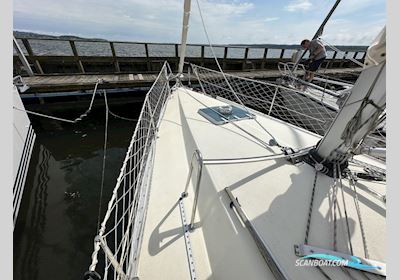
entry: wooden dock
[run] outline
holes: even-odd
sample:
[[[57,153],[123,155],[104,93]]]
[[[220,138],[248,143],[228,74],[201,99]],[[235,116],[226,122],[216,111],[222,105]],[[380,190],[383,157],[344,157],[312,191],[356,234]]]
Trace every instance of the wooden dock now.
[[[43,76],[23,77],[23,81],[30,89],[24,93],[38,93],[59,92],[74,91],[89,90],[93,88],[98,79],[103,79],[105,83],[100,86],[103,88],[126,88],[149,87],[153,83],[157,76],[157,74],[117,74],[75,74]],[[280,77],[281,73],[277,70],[258,70],[254,71],[249,71],[227,72],[240,77],[263,80],[271,80]],[[354,77],[360,73],[361,68],[334,68],[332,69],[321,70],[320,73],[324,73],[327,75],[334,75],[341,78],[349,78]],[[191,82],[195,84],[197,83],[196,77],[192,73]],[[184,81],[188,82],[188,78],[186,75]]]
[[[81,39],[77,40],[22,38],[17,37],[14,41],[14,76],[27,74],[26,70],[21,63],[19,55],[24,54],[34,74],[61,74],[65,73],[76,74],[95,74],[100,73],[104,74],[123,73],[158,73],[166,59],[172,70],[177,71],[180,54],[180,44],[162,43],[125,42]],[[282,45],[271,44],[267,45],[214,45],[214,51],[224,71],[239,71],[277,69],[278,62],[290,62],[294,53],[300,49],[300,45]],[[327,60],[322,64],[322,68],[341,68],[358,67],[354,62],[356,60],[362,63],[366,54],[367,46],[337,46],[334,50],[327,46]],[[185,61],[209,68],[215,67],[215,62],[208,46],[203,44],[188,44]]]
[[[46,93],[54,96],[69,95],[69,92],[82,93],[93,88],[98,79],[102,79],[106,82],[100,87],[110,89],[117,89],[148,88],[155,80],[164,62],[168,62],[173,73],[177,72],[180,52],[180,44],[161,43],[125,42],[98,40],[80,39],[68,40],[64,39],[34,38],[16,38],[14,42],[14,76],[23,76],[23,82],[30,88],[23,93],[38,95]],[[264,80],[273,80],[280,76],[278,66],[280,62],[291,62],[293,54],[300,49],[298,45],[215,45],[214,50],[224,72],[241,77]],[[360,73],[359,63],[363,63],[367,48],[363,46],[337,46],[334,50],[327,46],[327,57],[321,66],[320,72],[342,78],[351,78]],[[212,69],[216,69],[216,64],[208,46],[203,44],[189,44],[187,47],[186,62]],[[196,84],[196,77],[192,76],[192,81]]]

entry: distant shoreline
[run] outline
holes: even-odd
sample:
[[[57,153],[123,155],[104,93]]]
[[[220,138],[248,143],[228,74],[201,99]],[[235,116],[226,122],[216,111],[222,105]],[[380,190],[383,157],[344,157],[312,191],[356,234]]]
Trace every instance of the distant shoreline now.
[[[59,36],[47,34],[43,34],[32,32],[27,32],[23,31],[13,30],[14,36],[19,38],[40,39],[50,39],[71,40],[75,40],[98,41],[102,41],[107,42],[110,40],[99,38],[92,38],[82,37],[71,35],[59,35]],[[272,46],[283,46],[288,47],[286,46],[300,47],[296,44],[213,44],[216,46],[224,46],[243,47],[247,47],[268,48]],[[368,48],[364,45],[336,45],[336,47],[345,47],[347,48],[351,47],[358,48],[363,47]],[[148,43],[153,43],[174,44],[178,43],[164,42],[145,42]],[[197,43],[192,45],[198,45]],[[131,41],[134,42],[136,41]]]
[[[98,38],[88,38],[71,35],[61,35],[59,36],[47,34],[43,34],[32,32],[27,32],[23,31],[13,30],[13,35],[17,37],[24,38],[28,38],[47,39],[51,39],[70,40],[74,40],[78,39],[83,40],[94,40],[107,41],[109,40]]]

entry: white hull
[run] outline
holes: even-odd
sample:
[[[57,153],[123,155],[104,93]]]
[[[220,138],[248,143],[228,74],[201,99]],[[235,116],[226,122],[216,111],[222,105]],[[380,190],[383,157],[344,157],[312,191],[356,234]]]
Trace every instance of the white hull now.
[[[31,156],[36,136],[29,119],[26,113],[21,111],[13,110],[13,175],[14,180],[13,193],[13,221],[15,226],[25,185],[25,182],[29,166]],[[16,87],[14,87],[13,96],[14,106],[18,108],[24,108],[24,107]]]

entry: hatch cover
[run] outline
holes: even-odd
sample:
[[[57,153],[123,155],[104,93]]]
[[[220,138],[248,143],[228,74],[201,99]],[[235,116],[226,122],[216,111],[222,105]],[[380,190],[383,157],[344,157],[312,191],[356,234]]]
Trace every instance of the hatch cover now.
[[[224,124],[231,121],[237,121],[245,119],[254,119],[255,115],[248,112],[241,108],[234,106],[226,105],[224,106],[218,106],[210,107],[199,109],[198,113],[204,117],[212,123],[218,125]]]

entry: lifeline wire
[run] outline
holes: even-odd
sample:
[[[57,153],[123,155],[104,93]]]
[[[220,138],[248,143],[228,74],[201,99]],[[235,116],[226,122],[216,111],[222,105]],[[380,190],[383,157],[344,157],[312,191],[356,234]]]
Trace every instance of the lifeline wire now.
[[[104,89],[104,97],[106,109],[105,126],[104,140],[103,153],[102,172],[101,183],[98,212],[97,230],[101,229],[100,228],[100,223],[101,209],[103,192],[104,184],[105,173],[106,159],[107,142],[108,134],[108,115],[109,111],[108,108],[108,104],[106,95],[106,91]]]

